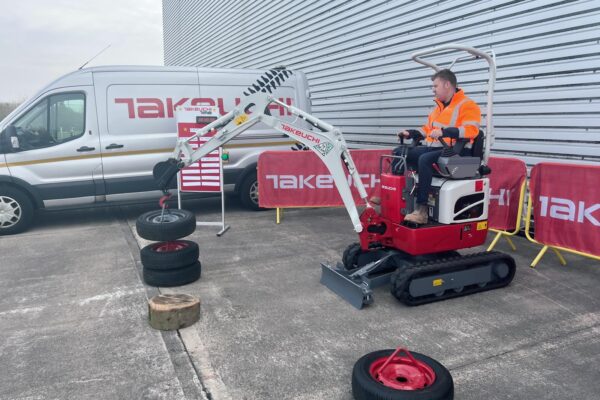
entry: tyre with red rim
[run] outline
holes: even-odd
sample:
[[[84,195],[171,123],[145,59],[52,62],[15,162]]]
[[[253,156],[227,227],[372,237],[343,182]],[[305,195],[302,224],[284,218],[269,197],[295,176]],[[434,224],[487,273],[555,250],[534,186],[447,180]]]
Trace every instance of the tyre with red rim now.
[[[140,254],[142,265],[146,268],[157,270],[177,269],[191,264],[197,261],[199,256],[199,248],[196,242],[185,240],[178,240],[174,241],[153,243],[146,246],[141,250]]]
[[[396,351],[392,349],[376,351],[365,355],[355,363],[352,375],[352,389],[355,400],[452,400],[454,396],[453,380],[448,370],[438,362],[420,353],[410,352],[410,357],[405,353],[399,353],[390,360],[390,356]]]

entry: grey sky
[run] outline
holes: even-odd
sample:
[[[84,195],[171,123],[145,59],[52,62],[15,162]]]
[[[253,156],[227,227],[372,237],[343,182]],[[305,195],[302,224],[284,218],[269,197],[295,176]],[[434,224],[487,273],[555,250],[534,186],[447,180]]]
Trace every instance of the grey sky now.
[[[59,76],[75,70],[110,43],[110,47],[87,66],[115,64],[138,65],[163,65],[162,0],[0,0],[0,101],[21,101],[30,96]]]

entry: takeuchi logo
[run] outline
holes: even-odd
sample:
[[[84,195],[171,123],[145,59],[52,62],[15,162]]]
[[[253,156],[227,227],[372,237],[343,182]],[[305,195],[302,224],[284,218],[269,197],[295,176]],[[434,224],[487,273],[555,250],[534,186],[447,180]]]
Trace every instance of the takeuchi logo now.
[[[573,222],[584,223],[586,220],[595,226],[600,226],[600,223],[597,218],[593,215],[595,211],[600,210],[600,204],[598,203],[586,206],[585,201],[580,201],[576,202],[572,200],[557,197],[539,196],[540,206],[540,217],[548,217],[556,219],[569,221]]]
[[[291,126],[285,124],[281,124],[281,127],[284,131],[296,136],[300,137],[313,142],[317,144],[318,144],[322,141],[317,137],[309,133],[305,132],[304,132]]]
[[[189,97],[177,98],[173,98],[169,97],[165,98],[143,97],[145,98],[114,98],[113,100],[119,110],[126,111],[129,119],[174,118],[174,110],[181,106],[202,107],[216,107],[221,115],[225,115],[229,109],[235,108],[241,102],[240,98],[235,98],[227,104],[224,98],[220,97],[216,98],[204,97],[206,98],[193,98]],[[276,114],[280,116],[291,115],[291,112],[285,110],[284,106],[276,104],[270,104],[268,107],[271,113]],[[279,98],[279,102],[292,106],[292,98]]]
[[[297,175],[286,174],[282,175],[266,175],[267,182],[271,184],[273,189],[291,189],[295,190],[300,189],[333,189],[335,186],[333,176],[326,174],[322,174]],[[365,188],[369,188],[376,187],[381,182],[377,174],[358,174]],[[348,174],[346,177],[349,186],[354,186],[354,182],[352,176]]]

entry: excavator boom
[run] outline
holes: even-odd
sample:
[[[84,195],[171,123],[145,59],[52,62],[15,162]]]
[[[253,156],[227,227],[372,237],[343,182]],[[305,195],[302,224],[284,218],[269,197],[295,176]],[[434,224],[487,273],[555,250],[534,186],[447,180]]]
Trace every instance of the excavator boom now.
[[[235,108],[203,128],[191,137],[179,139],[170,160],[158,163],[154,169],[154,176],[161,190],[165,191],[179,170],[193,163],[231,140],[246,130],[261,122],[303,144],[321,159],[330,172],[338,191],[352,221],[355,231],[360,233],[363,228],[346,176],[345,166],[352,179],[361,199],[370,207],[365,189],[342,134],[339,129],[297,108],[279,101],[272,93],[293,72],[283,69],[275,69],[267,72],[244,92],[245,96]],[[297,118],[291,123],[270,115],[268,106],[273,103],[284,108]],[[189,142],[212,131],[217,130],[214,136],[207,141],[199,148],[194,150]],[[305,127],[311,125],[310,130]]]

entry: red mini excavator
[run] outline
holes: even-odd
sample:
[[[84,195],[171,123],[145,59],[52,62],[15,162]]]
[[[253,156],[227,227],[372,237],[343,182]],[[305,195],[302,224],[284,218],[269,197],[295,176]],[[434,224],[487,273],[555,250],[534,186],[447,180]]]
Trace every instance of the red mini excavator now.
[[[422,57],[442,54],[452,51],[463,51],[469,54],[457,58],[450,64],[449,69],[458,61],[472,59],[483,59],[488,62],[490,75],[488,85],[486,120],[487,136],[481,130],[471,146],[470,156],[459,156],[468,141],[459,139],[452,148],[440,139],[443,149],[442,154],[434,166],[436,171],[428,196],[429,223],[421,226],[406,224],[403,217],[414,210],[418,173],[407,168],[406,160],[409,147],[401,144],[399,155],[384,157],[381,164],[381,208],[379,213],[368,206],[361,215],[361,222],[365,229],[359,233],[360,243],[354,243],[344,251],[342,261],[334,267],[322,263],[322,283],[359,308],[373,301],[373,288],[391,282],[391,293],[405,305],[418,305],[507,286],[512,280],[516,269],[513,258],[500,252],[486,252],[462,255],[457,250],[479,246],[485,242],[488,229],[489,183],[487,162],[494,137],[492,118],[493,94],[495,79],[495,56],[467,46],[450,44],[412,54],[412,59],[437,71],[442,68]]]

